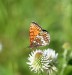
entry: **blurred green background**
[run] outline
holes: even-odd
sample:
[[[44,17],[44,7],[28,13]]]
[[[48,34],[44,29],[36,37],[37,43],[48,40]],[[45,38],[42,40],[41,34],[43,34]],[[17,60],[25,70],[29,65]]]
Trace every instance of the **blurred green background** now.
[[[37,22],[41,27],[45,29],[49,32],[51,37],[51,41],[49,46],[44,47],[44,49],[51,48],[57,51],[59,55],[58,58],[58,66],[57,64],[58,71],[57,75],[72,75],[72,16],[72,12],[71,10],[72,4],[71,0],[0,0],[0,75],[38,75],[30,71],[29,66],[25,63],[28,61],[27,59],[29,55],[32,50],[28,48],[29,44],[29,31],[30,23],[33,21]],[[67,52],[64,57],[65,50]]]

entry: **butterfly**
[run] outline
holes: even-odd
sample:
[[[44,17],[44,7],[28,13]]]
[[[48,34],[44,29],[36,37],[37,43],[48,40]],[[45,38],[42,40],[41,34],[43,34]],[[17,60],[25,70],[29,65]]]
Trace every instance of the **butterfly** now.
[[[32,22],[30,25],[29,34],[30,38],[29,36],[30,40],[30,48],[32,48],[36,47],[49,45],[50,41],[50,34],[45,30],[40,27],[36,22]]]

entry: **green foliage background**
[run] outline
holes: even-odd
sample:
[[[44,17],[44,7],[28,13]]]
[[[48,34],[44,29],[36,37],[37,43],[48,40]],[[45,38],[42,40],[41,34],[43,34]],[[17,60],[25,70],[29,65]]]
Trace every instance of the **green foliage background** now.
[[[57,75],[72,75],[72,14],[71,16],[72,11],[71,10],[72,4],[71,0],[0,0],[0,43],[3,45],[2,50],[0,50],[0,75],[38,75],[33,72],[30,71],[29,66],[25,63],[28,61],[27,59],[29,55],[29,54],[32,50],[28,48],[29,44],[29,30],[30,24],[33,20],[34,21],[40,24],[41,27],[47,30],[50,34],[51,38],[51,42],[49,46],[43,48],[51,48],[57,51],[59,55],[58,60],[58,71]],[[64,59],[63,54],[65,47],[67,51],[66,59]],[[69,45],[70,46],[65,46],[64,49],[62,48],[63,44],[67,43],[68,41]],[[67,64],[62,73],[62,69],[65,62]],[[69,49],[66,48],[70,47],[69,48]]]

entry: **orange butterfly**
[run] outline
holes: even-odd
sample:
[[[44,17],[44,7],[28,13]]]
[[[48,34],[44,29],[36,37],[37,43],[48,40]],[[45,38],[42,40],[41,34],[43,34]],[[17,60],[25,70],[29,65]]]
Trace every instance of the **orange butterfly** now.
[[[30,24],[29,36],[30,34],[30,48],[41,46],[44,46],[49,45],[50,41],[50,36],[48,32],[40,27],[37,23],[33,22]]]

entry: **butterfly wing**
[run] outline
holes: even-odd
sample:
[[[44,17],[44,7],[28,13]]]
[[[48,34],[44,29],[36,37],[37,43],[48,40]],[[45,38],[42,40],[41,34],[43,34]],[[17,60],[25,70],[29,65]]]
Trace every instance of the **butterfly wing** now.
[[[39,33],[42,29],[37,23],[33,22],[30,24],[29,36],[30,34],[30,46],[32,46],[32,44],[35,38]]]
[[[44,46],[49,45],[50,41],[50,36],[48,32],[47,31],[42,29],[37,23],[33,22],[32,22],[30,26],[30,46],[31,48],[40,46]]]
[[[49,45],[50,41],[50,37],[49,33],[45,30],[42,30],[39,35],[41,38],[41,42],[42,42],[41,46],[44,46]]]
[[[48,32],[47,31],[43,31],[43,29],[35,38],[33,42],[32,43],[32,47],[44,46],[49,45],[50,41],[50,36]]]

